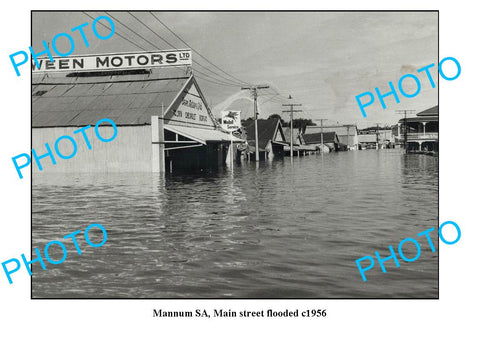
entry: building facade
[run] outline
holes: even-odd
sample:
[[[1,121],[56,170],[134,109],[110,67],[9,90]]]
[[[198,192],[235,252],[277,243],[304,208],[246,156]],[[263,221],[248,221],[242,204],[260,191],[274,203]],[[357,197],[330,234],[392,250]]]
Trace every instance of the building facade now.
[[[406,150],[410,152],[439,152],[439,114],[438,105],[418,113],[415,117],[413,117],[400,119],[397,126],[397,129],[395,138],[396,144],[402,145],[406,145]]]
[[[160,68],[158,69],[108,70],[81,72],[37,72],[32,75],[32,146],[40,155],[46,152],[45,143],[53,144],[58,137],[66,135],[75,139],[78,149],[75,157],[68,159],[58,159],[55,165],[48,157],[41,160],[43,171],[54,172],[165,172],[205,170],[217,168],[224,164],[232,137],[235,143],[243,141],[222,130],[214,118],[194,76],[179,68]],[[97,122],[104,118],[111,119],[117,127],[117,136],[114,141],[107,143],[101,142],[95,137],[93,127],[84,131],[91,142],[91,149],[87,146],[81,133],[73,133],[78,129],[89,125],[94,127]],[[98,130],[106,135],[111,134],[112,126],[100,126]],[[67,143],[58,146],[67,154],[72,146]],[[37,167],[32,166],[34,173],[40,171]]]
[[[347,150],[358,150],[359,146],[358,134],[358,130],[356,125],[338,125],[334,126],[322,126],[324,127],[316,126],[307,126],[304,134],[314,134],[324,132],[324,133],[329,132],[335,132],[338,138],[340,146],[344,145]]]
[[[326,132],[322,133],[305,133],[303,136],[304,144],[314,146],[316,150],[320,150],[323,152],[330,152],[339,151],[339,145],[340,143],[338,137],[335,132]]]

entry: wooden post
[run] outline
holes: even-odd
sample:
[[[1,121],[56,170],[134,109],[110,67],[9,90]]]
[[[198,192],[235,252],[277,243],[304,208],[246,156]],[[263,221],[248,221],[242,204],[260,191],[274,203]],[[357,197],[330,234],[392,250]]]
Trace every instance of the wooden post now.
[[[151,116],[152,140],[152,172],[157,173],[165,173],[165,156],[164,131],[164,122],[162,117],[156,116]]]
[[[291,106],[290,117],[290,157],[293,159],[293,124],[293,106]]]
[[[258,117],[257,98],[257,89],[255,88],[253,89],[254,103],[254,117],[255,137],[255,161],[258,162],[259,162],[259,150],[258,131]]]
[[[231,131],[230,134],[230,160],[231,158],[230,164],[232,169],[233,169],[234,163],[234,152],[233,135],[233,131]]]
[[[321,152],[323,155],[324,151],[324,146],[323,131],[323,119],[320,120],[321,124]]]
[[[255,161],[259,163],[259,155],[258,136],[258,123],[257,121],[258,117],[257,96],[257,90],[260,89],[267,89],[270,87],[266,85],[255,85],[257,86],[243,87],[240,89],[245,90],[250,90],[253,96],[254,102],[254,114],[255,136]]]
[[[347,126],[347,151],[351,151],[349,149],[349,128],[351,127]]]

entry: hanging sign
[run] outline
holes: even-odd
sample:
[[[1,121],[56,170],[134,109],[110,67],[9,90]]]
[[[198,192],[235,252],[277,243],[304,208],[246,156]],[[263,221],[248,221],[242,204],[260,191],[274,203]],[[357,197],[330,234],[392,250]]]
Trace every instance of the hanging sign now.
[[[229,110],[231,111],[222,111],[221,113],[222,117],[221,120],[221,125],[223,129],[230,132],[233,131],[238,130],[241,126],[241,121],[240,117],[241,111],[235,111]]]

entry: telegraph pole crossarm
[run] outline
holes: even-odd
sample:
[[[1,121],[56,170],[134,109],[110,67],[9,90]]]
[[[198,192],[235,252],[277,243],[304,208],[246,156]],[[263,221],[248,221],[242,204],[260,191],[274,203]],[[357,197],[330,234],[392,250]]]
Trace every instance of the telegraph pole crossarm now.
[[[410,114],[415,112],[415,110],[396,110],[396,113],[399,114],[404,114],[404,148],[406,153],[408,153],[407,136],[408,138],[407,129],[407,114]]]
[[[314,121],[320,121],[321,133],[321,153],[325,152],[324,151],[323,148],[324,150],[324,146],[323,129],[323,121],[325,121],[328,119],[314,119]]]
[[[257,98],[257,90],[262,89],[267,89],[270,87],[267,85],[254,85],[256,86],[242,87],[241,90],[250,90],[253,96],[254,100],[254,113],[255,135],[255,158],[256,162],[259,162],[259,156],[258,135],[258,124],[257,119],[258,119]]]
[[[290,113],[290,156],[293,161],[293,113],[296,112],[302,112],[302,110],[293,110],[293,107],[296,106],[300,106],[303,104],[282,104],[282,106],[290,106],[290,110],[285,110],[281,112],[286,113]],[[293,99],[291,97],[291,95],[289,99]]]

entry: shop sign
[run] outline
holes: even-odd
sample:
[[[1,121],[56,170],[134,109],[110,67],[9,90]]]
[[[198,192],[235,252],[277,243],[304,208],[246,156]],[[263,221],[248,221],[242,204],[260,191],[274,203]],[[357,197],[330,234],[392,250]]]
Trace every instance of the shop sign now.
[[[48,58],[37,58],[38,65],[32,62],[32,73],[45,72],[59,72],[64,71],[68,72],[89,71],[123,70],[132,69],[177,66],[188,65],[192,65],[192,54],[190,50],[177,50],[173,51],[160,51],[146,52],[118,53],[98,55],[92,55],[65,57],[57,57],[52,60]]]
[[[222,111],[221,114],[222,116],[221,121],[221,125],[224,130],[231,132],[240,129],[241,125],[241,121],[240,117],[241,115],[241,111],[234,111],[230,110],[228,111]]]
[[[203,100],[194,84],[193,84],[182,92],[182,96],[178,100],[178,106],[173,108],[166,113],[164,119],[165,123],[176,125],[188,125],[197,126],[214,127],[215,125],[211,118],[206,104]]]

